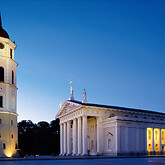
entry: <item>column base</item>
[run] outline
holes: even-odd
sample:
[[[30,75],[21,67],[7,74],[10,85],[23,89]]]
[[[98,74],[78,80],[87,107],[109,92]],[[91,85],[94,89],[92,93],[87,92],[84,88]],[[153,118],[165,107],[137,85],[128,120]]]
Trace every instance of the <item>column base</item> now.
[[[82,154],[80,155],[82,156],[88,156],[90,154],[84,153]]]
[[[59,156],[64,156],[64,154],[59,154]]]
[[[81,156],[83,154],[79,153],[77,154],[75,155],[77,156]]]
[[[71,156],[73,154],[70,153],[68,154],[65,155],[67,156]]]
[[[72,153],[72,156],[76,156],[78,155],[74,153],[73,155]]]

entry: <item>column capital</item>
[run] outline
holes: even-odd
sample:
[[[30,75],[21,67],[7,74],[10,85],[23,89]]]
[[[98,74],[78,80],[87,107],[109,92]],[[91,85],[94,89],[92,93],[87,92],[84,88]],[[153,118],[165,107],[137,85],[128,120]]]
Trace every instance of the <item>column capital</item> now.
[[[73,121],[76,121],[77,119],[78,118],[74,118]]]

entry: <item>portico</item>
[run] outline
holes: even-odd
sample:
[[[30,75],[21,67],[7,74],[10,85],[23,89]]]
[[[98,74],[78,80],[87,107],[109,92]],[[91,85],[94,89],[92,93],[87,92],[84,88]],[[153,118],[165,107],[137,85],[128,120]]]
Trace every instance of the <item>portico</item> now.
[[[99,113],[96,114],[91,112],[89,114],[88,112],[83,110],[79,107],[76,112],[69,113],[66,117],[65,114],[63,117],[61,114],[60,125],[60,139],[61,141],[60,146],[61,150],[60,154],[63,155],[87,155],[91,153],[97,155],[95,154],[100,154],[102,153],[101,148],[101,130],[102,132],[101,125],[101,114]],[[89,134],[95,134],[94,130],[94,128],[92,132],[88,132],[91,131],[88,127],[88,122],[89,120],[89,125],[91,125],[90,122],[91,119],[95,119],[97,121],[95,127],[96,125],[96,137],[93,137],[97,139],[96,140],[90,139],[89,136],[90,138]],[[94,140],[95,141],[95,145],[94,142]],[[92,152],[91,152],[92,150],[94,151]],[[94,149],[95,146],[95,151]]]

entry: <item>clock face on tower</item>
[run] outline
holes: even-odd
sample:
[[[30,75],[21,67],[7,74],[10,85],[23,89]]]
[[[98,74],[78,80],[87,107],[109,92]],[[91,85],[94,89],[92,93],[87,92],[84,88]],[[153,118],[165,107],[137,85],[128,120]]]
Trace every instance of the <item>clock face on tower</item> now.
[[[0,49],[3,49],[4,48],[4,44],[0,43]]]

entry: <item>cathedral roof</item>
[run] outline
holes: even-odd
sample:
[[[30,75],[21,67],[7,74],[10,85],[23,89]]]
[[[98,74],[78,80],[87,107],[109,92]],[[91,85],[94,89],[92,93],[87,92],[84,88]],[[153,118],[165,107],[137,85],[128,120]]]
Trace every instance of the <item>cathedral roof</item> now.
[[[123,110],[135,112],[148,113],[160,115],[165,115],[165,113],[158,112],[149,110],[137,109],[133,108],[121,107],[117,106],[103,105],[99,104],[87,103],[83,103],[79,101],[73,100],[68,100],[68,102],[71,102],[87,106],[91,106],[105,108],[111,108],[121,110]]]
[[[0,37],[8,38],[9,40],[9,35],[8,34],[2,27],[1,14],[0,15]]]

